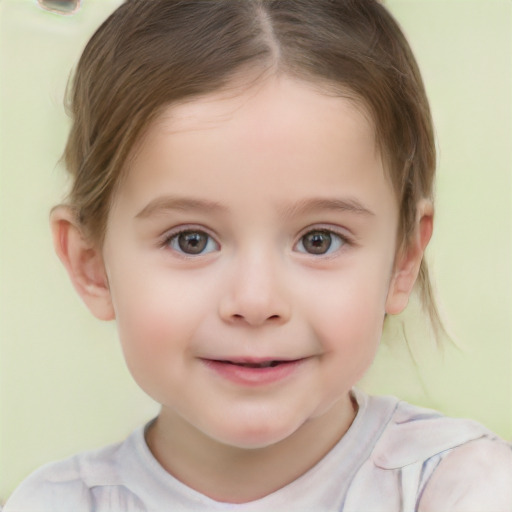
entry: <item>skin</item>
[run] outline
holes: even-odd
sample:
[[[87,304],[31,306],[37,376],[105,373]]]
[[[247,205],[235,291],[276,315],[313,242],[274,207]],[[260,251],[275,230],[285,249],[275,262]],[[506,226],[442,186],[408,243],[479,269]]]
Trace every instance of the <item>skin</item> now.
[[[348,392],[372,363],[380,338],[385,314],[399,313],[406,305],[432,230],[432,208],[426,201],[418,205],[417,230],[405,251],[397,255],[398,206],[374,138],[374,127],[363,107],[349,99],[325,94],[307,84],[282,76],[274,76],[236,93],[223,91],[168,108],[146,133],[117,192],[109,217],[103,247],[98,247],[83,236],[68,207],[59,207],[51,214],[56,249],[84,301],[99,319],[116,320],[127,365],[141,388],[162,405],[160,416],[146,434],[149,447],[164,468],[189,486],[219,501],[244,502],[262,497],[292,481],[316,464],[346,432],[357,413]],[[233,381],[209,363],[220,360],[233,362],[298,361],[284,378],[262,383],[255,369],[255,383]],[[203,252],[187,255],[180,247],[183,229],[207,242]],[[323,241],[330,236],[331,246],[324,254],[312,253],[305,237],[309,233]]]

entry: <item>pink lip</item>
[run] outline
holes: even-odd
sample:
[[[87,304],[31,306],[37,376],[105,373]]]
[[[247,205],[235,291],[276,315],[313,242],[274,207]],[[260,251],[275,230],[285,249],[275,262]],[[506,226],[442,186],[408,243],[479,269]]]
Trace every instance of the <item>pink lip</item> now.
[[[283,380],[295,373],[306,359],[300,359],[288,361],[273,361],[271,366],[267,366],[271,361],[242,360],[232,361],[203,359],[203,362],[213,371],[223,378],[240,385],[251,386],[260,386],[275,383]]]

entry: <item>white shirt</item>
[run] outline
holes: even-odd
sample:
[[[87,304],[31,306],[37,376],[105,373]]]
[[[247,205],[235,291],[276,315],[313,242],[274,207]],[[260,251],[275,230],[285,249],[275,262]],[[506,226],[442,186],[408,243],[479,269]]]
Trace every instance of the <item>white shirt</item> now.
[[[144,427],[137,429],[124,442],[82,454],[42,467],[21,484],[5,505],[4,512],[93,512],[189,511],[272,512],[276,511],[411,512],[418,510],[418,505],[430,479],[435,492],[434,500],[423,500],[421,511],[512,512],[512,448],[482,426],[470,420],[447,418],[434,411],[413,406],[392,397],[370,397],[357,390],[353,390],[359,409],[353,424],[334,448],[316,465],[292,483],[263,498],[245,504],[233,504],[217,502],[186,486],[164,470],[150,452],[144,438]],[[448,470],[436,470],[449,453],[453,456],[444,464]]]

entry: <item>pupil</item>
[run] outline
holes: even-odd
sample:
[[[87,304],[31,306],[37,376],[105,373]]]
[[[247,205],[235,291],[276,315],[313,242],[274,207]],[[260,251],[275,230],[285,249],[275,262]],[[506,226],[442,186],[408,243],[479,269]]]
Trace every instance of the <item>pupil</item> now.
[[[323,254],[327,252],[331,245],[331,237],[329,233],[325,232],[311,232],[305,236],[303,243],[305,248],[309,253],[316,254]]]
[[[198,254],[202,252],[206,246],[207,242],[207,237],[204,233],[194,232],[186,232],[180,234],[178,239],[178,243],[181,250],[186,253],[191,254]]]

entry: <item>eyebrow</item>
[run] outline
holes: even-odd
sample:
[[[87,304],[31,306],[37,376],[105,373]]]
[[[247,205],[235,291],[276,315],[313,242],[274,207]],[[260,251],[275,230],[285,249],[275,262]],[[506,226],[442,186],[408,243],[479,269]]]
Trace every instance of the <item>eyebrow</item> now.
[[[352,213],[365,216],[375,216],[374,212],[365,207],[361,202],[353,198],[339,199],[341,198],[313,198],[302,200],[288,207],[282,208],[281,214],[286,217],[292,217],[303,214],[311,213],[317,211],[340,211]]]
[[[157,197],[148,203],[140,212],[136,214],[135,218],[140,219],[145,219],[153,216],[162,215],[170,211],[186,211],[193,210],[205,213],[225,212],[227,208],[219,203],[213,201],[202,199],[178,197],[166,195]],[[290,218],[299,215],[310,213],[316,211],[323,211],[327,210],[354,213],[358,215],[372,216],[376,215],[364,206],[356,199],[322,198],[303,199],[292,205],[280,208],[280,214],[284,217]]]
[[[140,212],[136,214],[135,218],[140,219],[145,219],[149,217],[164,214],[170,211],[184,211],[193,210],[206,213],[221,212],[226,210],[226,208],[217,202],[201,199],[177,197],[168,195],[164,196],[159,196],[148,203]]]

